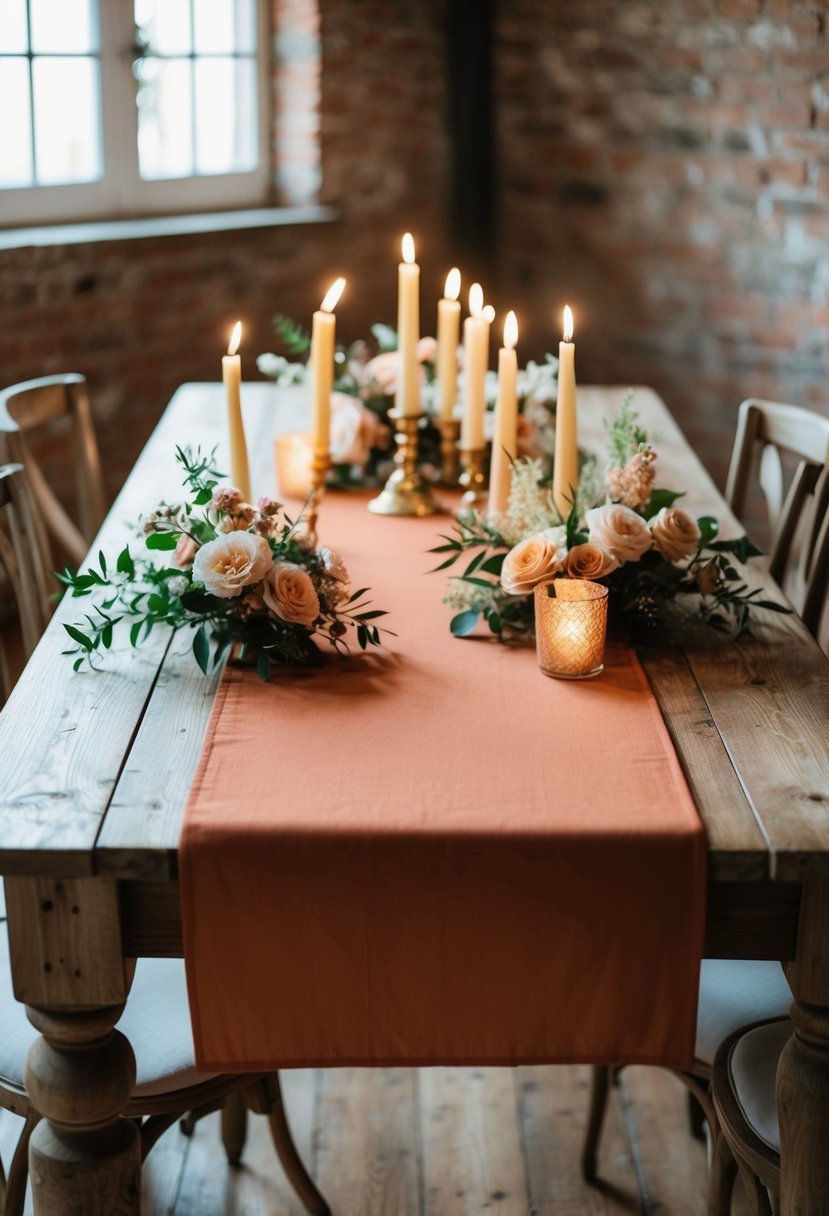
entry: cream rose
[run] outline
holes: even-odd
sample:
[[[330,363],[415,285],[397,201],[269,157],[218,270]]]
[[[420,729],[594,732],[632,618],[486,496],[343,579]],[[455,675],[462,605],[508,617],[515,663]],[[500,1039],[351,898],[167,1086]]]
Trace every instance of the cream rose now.
[[[343,559],[339,554],[327,547],[321,547],[318,552],[327,573],[336,580],[343,583],[348,583],[349,579],[349,575]]]
[[[652,546],[652,537],[647,523],[634,511],[624,504],[609,504],[588,510],[585,515],[589,533],[588,540],[614,555],[620,563],[637,560]]]
[[[320,603],[314,584],[306,571],[294,563],[276,562],[271,569],[263,586],[263,597],[268,608],[284,621],[310,626],[320,614]]]
[[[527,594],[538,584],[561,570],[567,552],[547,536],[536,535],[527,538],[517,544],[506,556],[501,571],[501,585],[509,594],[516,595]]]
[[[260,581],[273,563],[273,557],[267,541],[250,533],[234,531],[220,536],[204,545],[197,551],[193,564],[193,580],[203,584],[207,592],[220,598],[231,598],[239,595],[245,587]]]
[[[661,555],[670,562],[677,562],[694,554],[697,550],[701,534],[696,521],[686,512],[678,508],[664,507],[649,523],[655,546]]]
[[[566,571],[569,577],[591,580],[600,579],[618,568],[619,562],[615,556],[594,543],[586,543],[574,546],[568,553],[566,561]]]

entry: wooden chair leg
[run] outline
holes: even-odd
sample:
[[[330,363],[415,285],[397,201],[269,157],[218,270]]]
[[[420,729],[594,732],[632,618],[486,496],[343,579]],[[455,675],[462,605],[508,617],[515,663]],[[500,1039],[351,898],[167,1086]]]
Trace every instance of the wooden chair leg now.
[[[707,1216],[730,1216],[733,1189],[737,1173],[737,1164],[724,1135],[720,1132],[715,1137],[710,1168],[707,1207]]]
[[[221,1136],[229,1164],[234,1167],[239,1165],[246,1140],[247,1126],[247,1107],[244,1090],[237,1090],[227,1095],[221,1110]]]
[[[772,1207],[769,1192],[754,1172],[742,1162],[738,1161],[737,1165],[742,1179],[753,1205],[755,1216],[772,1216]]]
[[[597,1154],[607,1103],[609,1088],[612,1075],[612,1067],[604,1065],[597,1065],[592,1068],[588,1118],[581,1158],[581,1171],[586,1182],[594,1182],[597,1175]]]
[[[5,1200],[2,1210],[3,1216],[23,1216],[28,1178],[28,1150],[30,1137],[40,1118],[33,1110],[27,1116],[11,1162],[5,1190]]]
[[[313,1182],[295,1146],[285,1112],[279,1074],[273,1072],[246,1091],[249,1108],[255,1112],[267,1114],[273,1143],[286,1176],[303,1205],[312,1216],[331,1216],[331,1211],[326,1201]]]

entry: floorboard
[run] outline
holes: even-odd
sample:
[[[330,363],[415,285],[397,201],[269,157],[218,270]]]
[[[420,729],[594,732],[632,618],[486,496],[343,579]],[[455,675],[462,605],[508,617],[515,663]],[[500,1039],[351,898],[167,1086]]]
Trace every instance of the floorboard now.
[[[599,1159],[600,1184],[589,1188],[581,1181],[578,1164],[587,1104],[589,1070],[585,1067],[514,1069],[423,1069],[299,1071],[282,1074],[286,1105],[298,1147],[337,1216],[631,1216],[705,1216],[706,1149],[688,1133],[685,1089],[674,1077],[660,1069],[628,1068],[611,1094]],[[303,1211],[287,1184],[273,1148],[266,1118],[251,1115],[242,1166],[231,1170],[222,1149],[218,1114],[201,1121],[190,1139],[172,1127],[150,1154],[143,1178],[143,1216],[302,1216]],[[7,1163],[20,1127],[19,1119],[0,1111],[0,1154]],[[731,1216],[750,1216],[750,1208],[738,1185]]]

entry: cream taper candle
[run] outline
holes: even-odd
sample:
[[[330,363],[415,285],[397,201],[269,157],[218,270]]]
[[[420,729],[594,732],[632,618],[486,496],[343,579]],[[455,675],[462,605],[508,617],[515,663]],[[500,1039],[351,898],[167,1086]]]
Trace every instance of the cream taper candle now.
[[[241,338],[241,322],[237,321],[232,332],[227,353],[222,359],[222,371],[227,403],[231,466],[231,479],[234,486],[239,489],[245,501],[250,501],[250,484],[248,458],[241,406],[240,390],[241,380],[241,358],[237,352]]]
[[[414,242],[410,233],[405,233],[402,243],[402,260],[398,268],[398,340],[399,362],[395,402],[395,409],[404,416],[415,416],[421,413],[420,388],[420,368],[417,360],[416,349],[419,338],[419,298],[420,270],[415,260]]]
[[[460,318],[460,309],[459,296],[461,280],[460,271],[454,267],[447,276],[443,298],[438,303],[437,336],[437,367],[439,418],[444,421],[452,418],[457,396],[457,349],[459,340]]]
[[[575,350],[573,340],[573,315],[569,306],[564,307],[563,339],[559,347],[558,387],[556,417],[555,454],[553,477],[553,497],[557,510],[564,521],[572,508],[574,493],[578,486],[579,471],[577,436],[576,387],[574,360]]]
[[[313,315],[310,358],[312,400],[312,427],[314,455],[322,460],[329,456],[330,434],[331,391],[333,383],[336,321],[333,311],[342,294],[345,284],[345,278],[338,278],[328,290],[319,309]]]
[[[480,285],[475,283],[470,287],[469,300],[470,315],[464,322],[464,358],[465,384],[460,445],[463,450],[479,450],[484,448],[485,377],[488,364],[489,324],[482,315],[483,305],[483,293]]]
[[[498,395],[496,403],[490,472],[488,509],[490,514],[501,513],[506,509],[511,483],[511,462],[515,460],[517,447],[517,354],[515,349],[518,331],[515,313],[511,311],[507,314],[504,326],[504,345],[499,349],[498,368]]]

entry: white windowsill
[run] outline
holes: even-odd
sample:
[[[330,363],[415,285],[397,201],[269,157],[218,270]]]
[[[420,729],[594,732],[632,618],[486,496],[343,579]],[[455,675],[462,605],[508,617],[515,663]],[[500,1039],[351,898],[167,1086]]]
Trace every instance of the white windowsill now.
[[[310,204],[302,206],[253,209],[177,215],[41,226],[0,231],[0,251],[33,246],[53,246],[209,233],[248,229],[329,222],[339,217],[337,209],[323,205]]]

